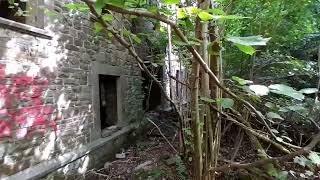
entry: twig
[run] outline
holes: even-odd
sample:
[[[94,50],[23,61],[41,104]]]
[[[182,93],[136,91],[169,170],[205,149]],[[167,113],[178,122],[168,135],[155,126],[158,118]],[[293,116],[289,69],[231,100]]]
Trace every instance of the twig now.
[[[169,74],[167,75],[172,79],[185,86],[189,89],[191,89],[189,85],[186,83],[182,82],[175,77]]]
[[[243,164],[237,163],[230,164],[221,166],[217,168],[212,168],[208,171],[224,171],[237,168],[238,169],[243,169],[261,166],[270,163],[274,163],[291,159],[297,156],[310,153],[311,151],[317,144],[320,140],[320,133],[318,133],[308,145],[304,147],[299,150],[283,156],[266,159],[257,161],[250,163]]]
[[[291,152],[280,144],[272,140],[266,136],[265,136],[260,132],[255,132],[257,131],[253,129],[248,127],[244,124],[239,122],[227,114],[223,112],[218,110],[216,107],[212,106],[209,106],[213,109],[221,114],[226,117],[227,120],[231,121],[237,125],[241,127],[248,132],[260,139],[270,143],[276,147],[280,150],[286,153],[290,153]]]
[[[169,145],[175,152],[175,153],[179,153],[178,152],[171,143],[162,132],[160,128],[159,128],[157,124],[154,123],[151,119],[147,118],[146,119],[156,127],[161,135],[166,141]]]
[[[239,131],[237,137],[240,137],[236,139],[235,149],[233,154],[231,158],[231,162],[233,162],[235,158],[236,157],[242,143],[243,138],[244,134],[242,130],[242,129],[239,128]]]

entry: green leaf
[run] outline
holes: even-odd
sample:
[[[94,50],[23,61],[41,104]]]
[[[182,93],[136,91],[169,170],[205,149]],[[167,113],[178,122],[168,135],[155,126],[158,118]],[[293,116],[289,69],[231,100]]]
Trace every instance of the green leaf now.
[[[269,94],[269,88],[263,85],[251,85],[250,84],[249,89],[255,93],[255,95],[260,96],[264,96]]]
[[[139,44],[141,43],[141,39],[136,35],[132,34],[132,37],[135,42]]]
[[[207,97],[200,97],[200,100],[205,101],[203,102],[212,103],[216,101],[212,99]]]
[[[270,90],[270,92],[283,95],[288,96],[295,99],[299,100],[303,100],[304,99],[304,95],[301,92],[297,91],[291,87],[283,84],[274,84],[269,86],[268,86]]]
[[[192,7],[187,7],[186,9],[189,14],[193,14],[194,15],[199,13],[200,11],[201,13],[201,9],[197,8],[198,7],[194,7],[190,6]]]
[[[234,104],[234,100],[233,100],[229,98],[217,98],[216,100],[217,104],[221,106],[223,108],[231,108]]]
[[[163,3],[166,5],[175,5],[181,2],[179,1],[181,0],[163,0]]]
[[[184,19],[184,18],[188,17],[188,15],[183,8],[177,8],[177,18],[180,19]]]
[[[276,106],[276,105],[270,102],[266,102],[268,103],[265,103],[265,106],[272,109],[277,107]]]
[[[68,4],[64,6],[66,8],[70,10],[76,10],[84,12],[85,11],[89,11],[89,7],[85,4]]]
[[[279,172],[276,178],[278,179],[276,180],[287,180],[288,178],[288,173],[289,175],[288,171],[283,171]]]
[[[105,0],[97,0],[95,4],[95,8],[98,14],[101,15],[102,11],[102,9],[106,4]]]
[[[104,0],[105,3],[108,4],[119,7],[122,7],[120,8],[124,7],[126,1],[124,0]]]
[[[240,85],[244,85],[253,83],[253,81],[247,80],[241,78],[236,76],[232,76],[232,80],[233,80],[240,84]]]
[[[148,11],[152,13],[157,13],[158,12],[158,8],[155,6],[148,8]]]
[[[296,156],[294,159],[294,163],[301,165],[301,166],[305,167],[307,163],[309,160],[303,156]]]
[[[95,22],[94,24],[95,28],[95,32],[97,33],[102,31],[103,29],[102,23],[101,25],[99,22]]]
[[[227,37],[227,40],[236,44],[239,44],[247,46],[265,46],[267,43],[271,38],[263,38],[260,34],[259,36],[255,36],[241,37]]]
[[[102,19],[105,21],[112,21],[113,20],[113,16],[110,14],[106,14],[102,16]]]
[[[306,108],[301,105],[292,105],[294,106],[289,106],[281,108],[280,111],[284,112],[288,112],[290,110],[291,111],[298,112],[302,112],[306,110]]]
[[[251,56],[256,52],[254,48],[252,46],[237,44],[234,45],[238,48],[238,49],[246,54],[251,55]]]
[[[269,176],[277,177],[278,176],[278,172],[274,167],[272,164],[267,164],[267,172]]]
[[[215,17],[207,12],[203,11],[199,13],[198,16],[202,21],[208,21],[214,19],[214,18]]]
[[[299,92],[303,93],[304,94],[313,94],[318,92],[318,89],[316,88],[307,88],[299,90]]]
[[[164,14],[169,16],[173,16],[173,14],[170,10],[163,8],[162,7],[159,11]]]
[[[265,115],[269,118],[272,119],[276,119],[285,120],[278,114],[273,112],[269,112]]]
[[[312,151],[309,155],[308,158],[309,156],[309,158],[312,162],[313,163],[317,165],[320,165],[320,159],[319,155],[315,152]]]

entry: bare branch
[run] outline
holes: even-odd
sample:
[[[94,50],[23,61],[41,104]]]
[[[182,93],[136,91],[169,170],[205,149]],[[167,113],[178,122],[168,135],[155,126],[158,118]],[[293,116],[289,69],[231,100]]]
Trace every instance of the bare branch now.
[[[217,168],[212,168],[208,171],[224,171],[232,169],[244,169],[249,168],[262,166],[269,163],[275,163],[281,161],[285,161],[293,158],[296,156],[297,156],[310,153],[313,148],[315,147],[320,140],[320,133],[318,133],[308,145],[303,148],[299,150],[286,155],[280,157],[276,157],[262,160],[256,161],[252,163],[241,164],[239,163],[235,163],[221,166]]]

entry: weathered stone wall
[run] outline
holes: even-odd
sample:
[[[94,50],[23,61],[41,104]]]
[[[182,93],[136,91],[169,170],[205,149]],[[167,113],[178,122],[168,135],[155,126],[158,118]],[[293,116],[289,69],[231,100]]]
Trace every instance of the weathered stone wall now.
[[[97,36],[93,31],[93,23],[89,21],[89,15],[70,12],[63,8],[62,1],[51,1],[48,7],[55,10],[58,15],[50,18],[46,17],[44,25],[45,29],[52,38],[45,38],[35,33],[7,26],[1,26],[0,20],[0,178],[5,177],[72,151],[77,150],[97,140],[91,136],[95,126],[93,102],[94,94],[91,81],[92,67],[93,62],[119,67],[125,70],[121,76],[127,83],[122,87],[124,108],[122,119],[128,124],[141,119],[143,94],[142,94],[140,70],[126,50],[113,40],[108,40],[103,36]]]

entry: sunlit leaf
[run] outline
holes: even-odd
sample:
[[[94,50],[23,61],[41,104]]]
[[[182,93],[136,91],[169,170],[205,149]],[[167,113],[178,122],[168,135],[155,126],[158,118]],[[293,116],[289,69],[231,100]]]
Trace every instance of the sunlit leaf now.
[[[268,95],[269,92],[269,88],[263,85],[251,85],[250,84],[249,89],[254,92],[257,96],[261,96]]]
[[[177,8],[177,18],[179,19],[183,19],[189,16],[188,15],[184,10],[185,9],[180,8]]]
[[[236,76],[232,76],[232,80],[236,81],[237,82],[241,85],[252,84],[253,82],[254,81],[246,80]]]
[[[308,157],[312,162],[313,163],[317,165],[320,165],[320,158],[318,154],[316,152],[312,151],[309,155]]]
[[[199,13],[198,16],[202,21],[208,21],[214,19],[214,18],[215,17],[207,12],[203,11]]]
[[[316,88],[307,88],[299,90],[299,92],[303,93],[304,94],[313,94],[318,92],[318,89]]]
[[[175,5],[181,2],[179,1],[181,0],[162,0],[162,2],[166,5]]]
[[[253,47],[248,45],[244,45],[238,44],[236,43],[235,45],[238,49],[246,54],[251,55],[253,55],[256,51]]]
[[[200,10],[202,9],[200,9],[196,7],[192,7],[194,6],[190,7],[187,7],[186,9],[188,13],[193,14],[197,14],[202,11]]]
[[[76,10],[84,12],[84,11],[88,11],[89,9],[89,7],[85,4],[68,4],[64,6],[66,8],[70,10]]]
[[[304,99],[304,95],[301,92],[297,91],[291,87],[283,84],[274,84],[269,86],[270,92],[274,93],[288,96],[298,100],[302,100]]]
[[[236,44],[239,44],[249,46],[265,46],[267,43],[271,38],[264,38],[261,36],[249,36],[247,37],[228,37],[227,40]]]
[[[273,112],[269,112],[265,115],[269,118],[272,119],[276,119],[285,120],[278,114]]]

